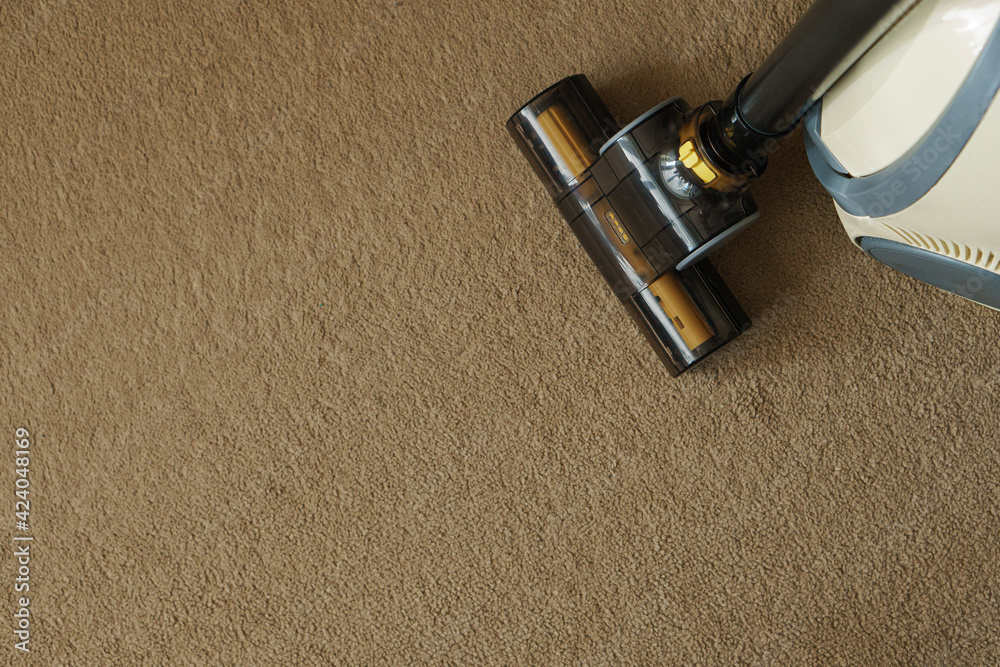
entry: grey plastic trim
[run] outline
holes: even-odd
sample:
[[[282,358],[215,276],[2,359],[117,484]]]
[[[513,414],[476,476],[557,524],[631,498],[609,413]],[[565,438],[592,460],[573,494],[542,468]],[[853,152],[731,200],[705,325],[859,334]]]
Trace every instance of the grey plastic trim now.
[[[1000,275],[974,265],[940,254],[887,239],[876,237],[861,237],[858,242],[862,249],[875,259],[888,266],[925,283],[980,304],[1000,310]]]
[[[677,270],[685,270],[691,266],[705,259],[712,254],[732,241],[750,226],[760,218],[760,212],[756,211],[734,226],[724,231],[711,240],[686,258],[677,265]]]
[[[822,98],[806,115],[804,121],[804,138],[806,145],[806,149],[812,162],[812,152],[817,151],[821,154],[819,159],[823,160],[827,166],[840,175],[849,178],[848,171],[836,157],[825,143],[821,140]]]
[[[606,151],[620,139],[666,107],[682,100],[679,96],[674,96],[662,102],[641,115],[630,123],[617,133],[600,148],[599,155],[603,156]]]
[[[935,126],[929,129],[920,142],[895,163],[884,169],[868,176],[851,178],[824,145],[820,133],[822,109],[818,104],[811,112],[805,126],[807,155],[817,177],[838,204],[849,214],[862,217],[880,218],[898,213],[912,206],[937,184],[955,161],[970,139],[991,105],[1000,87],[1000,25],[998,23],[978,60],[948,108]]]

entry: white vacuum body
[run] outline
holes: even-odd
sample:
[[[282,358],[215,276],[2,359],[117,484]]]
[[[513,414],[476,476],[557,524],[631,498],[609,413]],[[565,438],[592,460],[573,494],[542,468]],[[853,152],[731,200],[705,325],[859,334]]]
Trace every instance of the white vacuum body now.
[[[996,171],[1000,141],[1000,104],[995,100],[1000,86],[1000,0],[922,0],[834,85],[806,117],[805,130],[809,159],[819,179],[832,195],[844,227],[856,245],[881,262],[932,285],[990,307],[1000,309],[1000,209]]]

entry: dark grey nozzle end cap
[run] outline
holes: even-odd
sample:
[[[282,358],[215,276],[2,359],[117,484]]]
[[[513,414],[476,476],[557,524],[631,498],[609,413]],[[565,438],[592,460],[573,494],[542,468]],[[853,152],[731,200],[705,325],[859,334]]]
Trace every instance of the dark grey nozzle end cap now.
[[[686,270],[667,273],[625,304],[633,318],[672,376],[678,376],[737,338],[751,327],[750,319],[712,265],[706,260]]]
[[[582,181],[581,177],[598,158],[600,149],[620,128],[608,109],[584,75],[574,75],[559,82],[547,89],[524,106],[507,121],[507,129],[553,198],[558,202]]]

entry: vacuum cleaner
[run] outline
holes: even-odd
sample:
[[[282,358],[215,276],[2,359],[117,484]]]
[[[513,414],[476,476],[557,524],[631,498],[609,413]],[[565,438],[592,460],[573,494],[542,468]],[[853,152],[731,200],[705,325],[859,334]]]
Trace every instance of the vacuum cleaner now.
[[[1000,86],[1000,0],[817,0],[762,65],[735,87],[726,99],[692,107],[680,98],[670,98],[622,128],[584,75],[570,76],[542,92],[508,119],[507,129],[590,257],[670,372],[675,378],[741,335],[751,326],[750,319],[707,258],[760,217],[748,189],[762,176],[772,154],[799,124],[803,125],[807,153],[816,176],[831,195],[843,225],[855,245],[875,259],[914,278],[989,307],[1000,310],[1000,233],[990,168],[1000,141],[1000,105],[993,104]]]

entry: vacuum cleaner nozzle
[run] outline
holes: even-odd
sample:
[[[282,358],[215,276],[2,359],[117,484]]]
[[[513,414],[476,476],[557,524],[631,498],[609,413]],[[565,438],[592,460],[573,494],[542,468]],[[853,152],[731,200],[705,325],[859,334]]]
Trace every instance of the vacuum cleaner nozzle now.
[[[742,231],[759,216],[747,189],[765,170],[769,158],[807,112],[918,0],[817,0],[758,69],[739,84],[724,102],[712,102],[694,110],[677,97],[666,101],[621,129],[586,78],[577,74],[545,90],[510,118],[506,127],[617,296],[625,304],[672,374],[679,374],[735,338],[750,325],[747,316],[707,260],[708,255]]]
[[[620,128],[586,77],[579,75],[567,78],[544,91],[511,117],[506,127],[610,286],[631,314],[672,375],[677,376],[740,335],[751,325],[748,317],[706,257],[757,218],[757,210],[751,198],[739,189],[713,189],[711,167],[700,160],[694,143],[685,138],[696,118],[681,99],[668,100],[625,128]]]

